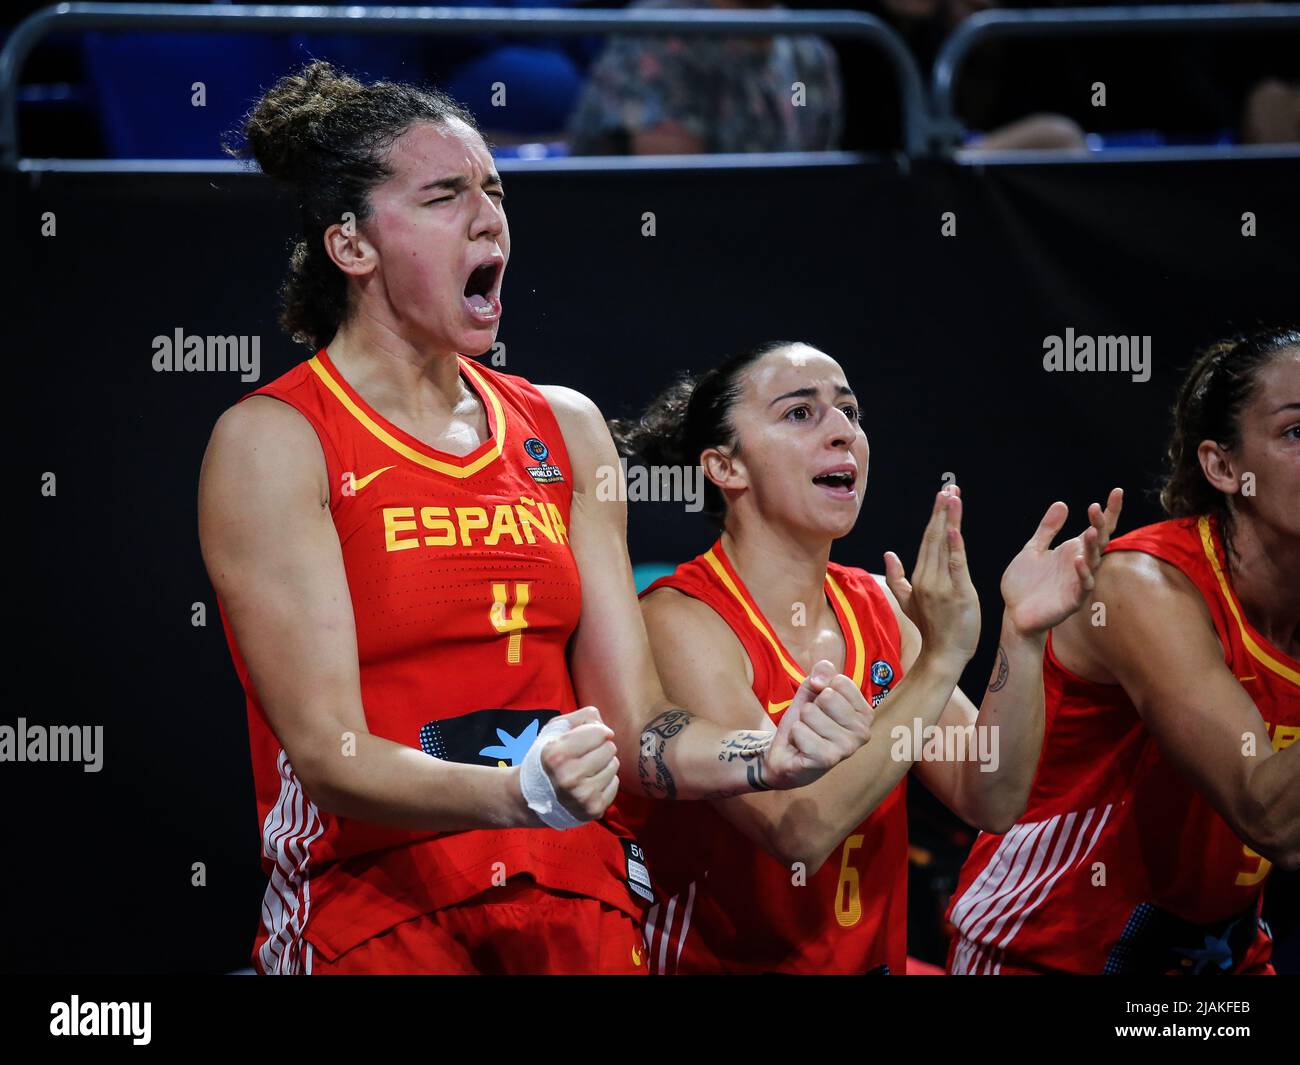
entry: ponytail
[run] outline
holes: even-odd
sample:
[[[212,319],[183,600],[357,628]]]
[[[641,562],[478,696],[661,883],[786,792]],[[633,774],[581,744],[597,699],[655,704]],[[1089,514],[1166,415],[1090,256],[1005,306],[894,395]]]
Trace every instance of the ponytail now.
[[[1231,552],[1233,514],[1229,498],[1206,479],[1198,454],[1200,442],[1211,439],[1228,450],[1240,445],[1240,416],[1257,391],[1259,374],[1281,351],[1300,348],[1300,330],[1277,328],[1236,335],[1214,343],[1204,350],[1189,369],[1173,409],[1173,429],[1167,448],[1168,471],[1160,490],[1160,502],[1170,518],[1210,515],[1217,517],[1225,548]]]
[[[771,341],[729,357],[719,365],[696,377],[684,375],[655,398],[639,418],[628,420],[611,419],[609,423],[612,436],[621,454],[629,459],[638,459],[649,465],[688,467],[699,465],[702,452],[711,448],[725,448],[735,454],[739,445],[731,413],[743,387],[744,372],[765,355],[793,344],[789,341]],[[724,523],[726,511],[725,500],[719,488],[705,477],[703,510],[719,527]]]

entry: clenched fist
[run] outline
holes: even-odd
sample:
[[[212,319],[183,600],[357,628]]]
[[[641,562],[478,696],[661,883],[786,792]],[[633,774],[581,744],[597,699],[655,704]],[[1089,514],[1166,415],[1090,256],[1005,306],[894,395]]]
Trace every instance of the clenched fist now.
[[[775,735],[760,759],[761,785],[773,789],[788,789],[809,784],[852,755],[869,741],[874,712],[858,686],[845,674],[836,674],[832,662],[818,661],[798,690],[794,699],[781,718]]]
[[[617,793],[619,764],[612,730],[602,721],[598,708],[589,705],[561,717],[570,724],[569,730],[549,741],[540,754],[541,764],[555,791],[557,800],[575,818],[584,822],[601,818]]]

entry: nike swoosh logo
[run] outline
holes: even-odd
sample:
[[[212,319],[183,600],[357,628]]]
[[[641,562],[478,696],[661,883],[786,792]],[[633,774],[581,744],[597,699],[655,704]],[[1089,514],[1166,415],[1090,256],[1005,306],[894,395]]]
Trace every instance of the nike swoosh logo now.
[[[358,480],[353,473],[352,487],[353,493],[359,492],[367,486],[372,481],[381,474],[395,467],[391,465],[389,466],[380,468]]]
[[[767,702],[767,711],[771,716],[779,713],[786,709],[791,705],[793,700],[787,700],[783,702]]]

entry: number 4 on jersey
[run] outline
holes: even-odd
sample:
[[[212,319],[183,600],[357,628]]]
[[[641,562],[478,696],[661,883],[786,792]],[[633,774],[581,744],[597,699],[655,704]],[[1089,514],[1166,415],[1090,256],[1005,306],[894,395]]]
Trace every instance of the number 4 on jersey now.
[[[507,635],[507,664],[516,666],[521,660],[523,630],[527,627],[525,609],[529,601],[529,584],[525,582],[514,583],[514,603],[510,606],[508,598],[510,586],[505,583],[492,583],[493,602],[490,611],[490,619],[495,631]]]

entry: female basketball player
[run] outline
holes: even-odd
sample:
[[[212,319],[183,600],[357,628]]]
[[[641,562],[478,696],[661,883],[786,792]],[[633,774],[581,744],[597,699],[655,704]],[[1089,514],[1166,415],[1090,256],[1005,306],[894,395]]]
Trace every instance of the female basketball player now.
[[[1044,667],[1049,731],[1028,808],[1010,832],[979,837],[963,869],[948,918],[956,928],[948,964],[954,973],[1270,973],[1271,940],[1258,915],[1270,866],[1300,867],[1300,744],[1292,746],[1300,732],[1300,331],[1274,330],[1217,342],[1194,363],[1178,395],[1161,502],[1169,518],[1111,542],[1087,606],[1051,632]]]
[[[669,704],[657,678],[633,590],[621,505],[594,502],[598,469],[618,464],[603,418],[586,398],[563,388],[542,389],[459,356],[493,346],[510,243],[499,176],[470,116],[440,94],[394,84],[363,85],[319,62],[275,85],[247,117],[245,139],[263,170],[295,190],[305,227],[286,286],[283,324],[317,354],[222,415],[212,435],[199,486],[201,542],[246,698],[268,886],[254,955],[261,972],[643,971],[639,919],[650,890],[643,853],[609,807],[620,783],[661,799],[788,789],[813,781],[867,741],[869,715],[803,687],[790,728],[728,729]]]
[[[670,697],[709,713],[720,726],[753,729],[781,719],[812,662],[814,690],[824,682],[845,710],[875,708],[874,739],[833,772],[795,793],[725,797],[708,806],[671,807],[620,800],[622,811],[657,848],[655,869],[666,897],[646,918],[653,972],[905,972],[907,836],[903,777],[913,766],[931,790],[968,823],[1000,831],[1024,809],[1044,726],[1041,657],[1046,631],[1082,604],[1121,505],[1117,489],[1106,512],[1093,504],[1090,529],[1052,551],[1050,546],[1068,511],[1057,502],[1001,579],[1005,607],[994,677],[978,711],[955,685],[979,638],[979,609],[960,538],[961,498],[955,485],[939,493],[910,584],[896,555],[887,554],[885,578],[828,562],[832,542],[852,530],[863,502],[869,453],[856,399],[838,363],[807,345],[781,341],[731,359],[696,381],[685,380],[659,397],[639,422],[613,425],[624,451],[656,465],[701,464],[707,478],[706,508],[724,527],[714,547],[644,593],[643,610],[661,678]],[[931,566],[954,575],[965,609],[946,618],[946,632],[920,615],[916,575]],[[896,702],[898,679],[919,668],[936,671],[926,701]]]

